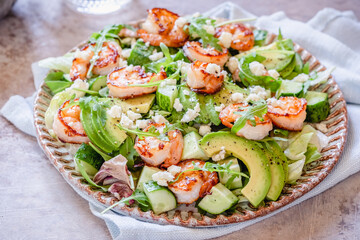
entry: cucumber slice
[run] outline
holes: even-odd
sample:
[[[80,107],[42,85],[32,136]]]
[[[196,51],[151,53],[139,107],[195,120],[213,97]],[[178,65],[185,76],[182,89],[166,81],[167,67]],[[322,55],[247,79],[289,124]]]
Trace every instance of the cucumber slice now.
[[[150,181],[146,183],[143,183],[143,187],[145,194],[148,198],[150,202],[152,209],[156,215],[157,214],[158,214],[169,211],[175,208],[177,204],[175,196],[167,188],[160,186],[154,181]]]
[[[178,95],[178,91],[176,85],[168,85],[162,86],[160,85],[157,90],[156,95],[157,104],[158,104],[161,109],[167,111],[171,112],[173,108],[174,102],[176,98]]]
[[[237,172],[241,172],[241,169],[239,164],[237,158],[233,157],[230,157],[226,159],[218,162],[218,164],[228,164],[229,162],[233,162],[232,163],[230,166],[230,170]],[[228,187],[230,190],[240,188],[243,186],[241,176],[237,177],[233,180],[233,182]],[[232,175],[227,173],[219,173],[220,183],[224,184],[225,185]]]
[[[92,175],[92,176],[96,174],[100,168],[104,161],[102,157],[90,146],[84,143],[79,147],[73,158],[78,160],[83,162],[82,163],[87,174]]]
[[[107,77],[105,76],[99,76],[99,77],[92,79],[89,81],[89,90],[96,91],[98,91],[103,88],[107,86],[106,81],[107,81]]]
[[[143,183],[145,183],[152,180],[152,175],[162,170],[159,169],[154,167],[150,167],[145,165],[143,168],[138,181],[136,189],[142,191],[143,191]]]
[[[190,132],[184,136],[184,146],[181,159],[183,160],[188,159],[193,159],[208,160],[209,158],[205,153],[200,146],[198,142],[202,138],[198,133],[194,132]]]
[[[199,202],[198,207],[212,214],[219,214],[229,209],[238,202],[239,199],[228,189],[223,185],[223,184],[219,183],[218,184],[214,186],[210,189],[211,194],[207,195]]]
[[[276,97],[278,98],[282,96],[290,96],[301,97],[301,96],[303,93],[303,83],[292,81],[283,80],[280,87],[277,91],[276,93]]]
[[[314,123],[320,122],[326,119],[330,112],[330,105],[328,101],[328,94],[326,93],[312,91],[308,91],[305,95],[305,99],[307,100],[307,104],[306,113],[307,111],[306,121]]]

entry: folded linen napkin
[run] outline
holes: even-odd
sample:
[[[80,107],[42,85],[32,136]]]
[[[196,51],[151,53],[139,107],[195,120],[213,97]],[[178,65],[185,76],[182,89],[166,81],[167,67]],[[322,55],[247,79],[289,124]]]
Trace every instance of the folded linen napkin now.
[[[73,189],[90,202],[90,208],[94,215],[104,219],[113,238],[120,239],[205,239],[218,237],[239,230],[285,210],[326,190],[360,170],[360,142],[355,139],[360,133],[360,123],[356,120],[360,118],[360,103],[360,96],[355,94],[360,92],[360,66],[356,64],[360,61],[360,48],[355,40],[360,38],[360,25],[352,11],[342,12],[332,9],[323,9],[306,24],[289,19],[282,11],[272,15],[258,18],[255,24],[258,28],[265,29],[276,33],[280,27],[285,37],[292,39],[316,56],[322,63],[328,67],[336,66],[335,77],[345,95],[347,102],[357,104],[348,104],[349,120],[349,133],[344,153],[335,168],[327,178],[311,191],[292,203],[268,215],[245,222],[222,227],[196,228],[188,228],[170,225],[161,225],[139,221],[130,217],[120,215],[114,212],[109,211],[101,216],[100,212],[105,208],[87,197],[76,189]],[[35,132],[32,123],[32,97],[25,99],[20,96],[12,96],[1,110],[1,114],[22,131],[33,136]],[[253,17],[254,15],[231,3],[227,2],[205,13],[210,16],[233,19],[238,18]],[[47,71],[38,67],[37,62],[32,65],[36,88],[42,81]],[[22,117],[17,117],[21,111]]]

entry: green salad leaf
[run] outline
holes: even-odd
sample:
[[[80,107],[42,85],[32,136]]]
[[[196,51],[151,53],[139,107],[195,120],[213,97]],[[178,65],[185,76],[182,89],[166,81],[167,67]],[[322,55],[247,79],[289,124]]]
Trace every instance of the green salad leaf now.
[[[63,72],[50,72],[46,77],[44,80],[45,84],[49,87],[52,93],[55,94],[61,92],[72,85],[73,83],[73,82],[65,78]]]
[[[38,62],[38,65],[43,68],[46,68],[54,70],[58,70],[63,72],[67,74],[69,73],[71,68],[75,52],[70,52],[72,53],[68,53],[63,56],[59,57],[52,57],[44,59]]]
[[[140,155],[137,152],[134,148],[134,141],[131,137],[127,137],[120,147],[119,152],[121,155],[125,156],[128,161],[127,162],[127,166],[129,169],[133,169],[136,158],[136,157]]]
[[[138,39],[132,50],[128,59],[127,60],[128,64],[131,65],[137,66],[138,65],[143,66],[146,64],[151,62],[151,60],[149,58],[149,56],[153,54],[153,52],[155,49],[160,50],[159,48],[149,45],[147,46],[143,40],[142,39]]]
[[[267,34],[268,36],[268,31],[264,30],[260,30],[257,29],[253,30],[253,32],[255,40],[255,46],[264,46],[266,42]]]
[[[214,48],[219,51],[223,51],[220,45],[218,44],[219,40],[211,34],[207,32],[204,28],[204,26],[209,25],[215,27],[215,22],[216,20],[208,18],[203,16],[198,16],[200,17],[193,17],[188,20],[190,24],[185,26],[184,29],[188,29],[189,33],[189,35],[194,37],[195,36],[201,38],[204,49],[210,46]],[[211,23],[209,24],[206,23]]]

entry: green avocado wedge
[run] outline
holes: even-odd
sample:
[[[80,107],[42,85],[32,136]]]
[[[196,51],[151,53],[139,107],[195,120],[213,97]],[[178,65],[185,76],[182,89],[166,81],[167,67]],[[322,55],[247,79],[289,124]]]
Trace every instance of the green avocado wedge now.
[[[285,184],[285,176],[283,167],[279,158],[278,158],[268,149],[264,147],[262,150],[265,154],[269,160],[270,165],[271,179],[271,183],[270,188],[266,196],[268,200],[276,201],[280,195]]]
[[[269,160],[264,153],[256,143],[257,142],[242,138],[228,132],[215,132],[206,135],[200,142],[200,146],[209,157],[221,151],[222,146],[229,155],[229,153],[243,162],[249,170],[250,176],[249,182],[247,184],[241,191],[243,195],[247,198],[254,207],[257,207],[265,198],[269,190],[271,183],[271,176]]]

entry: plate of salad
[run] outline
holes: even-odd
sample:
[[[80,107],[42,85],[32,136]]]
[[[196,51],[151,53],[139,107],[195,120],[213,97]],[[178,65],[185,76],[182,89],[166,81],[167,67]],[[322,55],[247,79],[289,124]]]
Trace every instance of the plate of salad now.
[[[150,9],[146,19],[133,24],[110,25],[91,35],[89,39],[63,56],[40,61],[39,66],[50,69],[35,99],[35,123],[39,143],[50,160],[71,186],[105,206],[105,212],[110,210],[142,220],[165,224],[173,224],[193,227],[222,225],[245,221],[267,214],[286,205],[309,191],[324,179],[339,160],[347,135],[347,113],[345,100],[331,73],[334,69],[327,69],[312,55],[290,39],[284,38],[280,30],[278,35],[254,28],[247,24],[248,19],[227,20],[210,18],[198,14],[182,17],[163,8]]]

